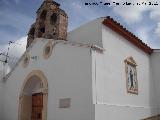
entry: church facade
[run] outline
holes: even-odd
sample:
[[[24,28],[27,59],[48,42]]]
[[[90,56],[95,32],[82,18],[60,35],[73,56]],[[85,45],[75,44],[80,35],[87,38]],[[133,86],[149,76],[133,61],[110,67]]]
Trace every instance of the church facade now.
[[[137,37],[127,30],[116,21],[109,17],[98,18],[72,31],[67,34],[68,17],[65,11],[61,10],[58,3],[51,0],[45,0],[37,12],[37,18],[35,23],[31,27],[28,34],[27,47],[26,45],[27,50],[10,73],[3,78],[0,82],[0,120],[107,120],[158,120],[160,112],[160,73],[159,75],[160,67],[160,50],[156,50],[151,48],[144,43]]]

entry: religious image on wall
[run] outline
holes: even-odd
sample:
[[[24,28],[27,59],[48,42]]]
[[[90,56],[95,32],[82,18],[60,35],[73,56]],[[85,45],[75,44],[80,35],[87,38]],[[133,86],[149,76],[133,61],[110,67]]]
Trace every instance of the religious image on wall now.
[[[127,84],[126,82],[127,88],[127,92],[130,93],[134,94],[138,94],[138,84],[137,75],[137,71],[136,67],[137,65],[133,58],[134,57],[130,57],[125,60],[126,68],[126,78],[127,82],[126,80]]]

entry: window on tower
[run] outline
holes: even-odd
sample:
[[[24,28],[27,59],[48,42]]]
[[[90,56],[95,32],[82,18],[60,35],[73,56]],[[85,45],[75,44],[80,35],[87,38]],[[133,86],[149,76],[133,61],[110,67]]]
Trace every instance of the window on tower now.
[[[42,14],[41,12],[40,18],[41,20],[45,20],[46,19],[47,11],[48,10],[43,10]]]
[[[45,33],[45,27],[43,27],[39,30],[43,33]]]
[[[57,19],[57,14],[55,13],[54,12],[51,16],[50,20],[50,24],[53,25],[56,23]]]
[[[45,32],[45,27],[40,27],[39,31],[38,32],[38,37],[37,35],[38,38],[43,37],[43,36]]]

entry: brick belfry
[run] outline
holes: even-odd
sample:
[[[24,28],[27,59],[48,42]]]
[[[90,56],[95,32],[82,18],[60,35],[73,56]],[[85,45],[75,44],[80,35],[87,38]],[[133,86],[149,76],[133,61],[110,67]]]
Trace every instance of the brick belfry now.
[[[37,15],[36,22],[33,24],[32,25],[29,31],[27,40],[27,44],[26,48],[28,48],[35,38],[43,38],[59,40],[67,40],[67,33],[68,21],[68,17],[64,10],[60,9],[60,4],[52,0],[44,0],[44,1],[40,7],[37,11]]]

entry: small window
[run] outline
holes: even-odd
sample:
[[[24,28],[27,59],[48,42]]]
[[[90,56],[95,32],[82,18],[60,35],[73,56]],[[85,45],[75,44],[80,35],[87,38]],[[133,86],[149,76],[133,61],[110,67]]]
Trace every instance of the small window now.
[[[40,28],[40,31],[43,33],[45,33],[45,27]]]
[[[38,38],[42,37],[45,32],[45,27],[41,27],[38,32],[38,37],[37,35]]]
[[[53,35],[56,35],[56,27],[54,27],[53,30]]]
[[[40,19],[45,20],[46,19],[47,11],[45,10],[41,13],[40,18]]]
[[[50,24],[53,25],[56,23],[57,19],[57,14],[56,13],[52,14],[52,15],[50,19]]]

